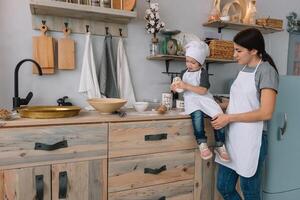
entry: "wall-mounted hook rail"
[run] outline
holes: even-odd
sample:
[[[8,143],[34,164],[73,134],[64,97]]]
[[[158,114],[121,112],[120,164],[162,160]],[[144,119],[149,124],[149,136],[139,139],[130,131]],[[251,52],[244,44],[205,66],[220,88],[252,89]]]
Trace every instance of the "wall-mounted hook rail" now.
[[[106,35],[106,31],[105,27],[106,27],[110,28],[109,29],[108,33],[114,37],[120,37],[120,32],[119,30],[121,27],[122,31],[122,37],[124,38],[128,37],[128,32],[127,25],[125,24],[116,24],[107,22],[97,21],[88,21],[90,20],[84,21],[79,19],[73,18],[66,18],[51,16],[47,16],[43,15],[45,16],[34,16],[32,25],[35,30],[40,30],[42,24],[42,20],[47,22],[45,24],[47,25],[49,30],[52,31],[64,32],[65,27],[64,23],[67,22],[68,24],[68,28],[72,28],[72,33],[81,34],[85,34],[87,33],[86,29],[86,25],[89,25],[89,32],[94,35],[100,36],[104,36]]]
[[[109,32],[109,27],[105,27],[106,35],[110,34],[109,33],[108,30]]]

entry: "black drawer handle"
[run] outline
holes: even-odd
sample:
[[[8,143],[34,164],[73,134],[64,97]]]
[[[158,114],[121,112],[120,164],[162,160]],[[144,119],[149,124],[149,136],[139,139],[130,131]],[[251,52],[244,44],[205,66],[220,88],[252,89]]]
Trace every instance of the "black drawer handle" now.
[[[38,175],[35,177],[36,187],[36,200],[43,200],[44,198],[44,186],[43,175]]]
[[[145,136],[144,140],[147,141],[154,141],[163,140],[167,139],[167,135],[169,134],[166,133],[160,133],[162,134],[150,135],[145,135]]]
[[[163,197],[161,197],[157,200],[166,200],[166,197],[164,195]]]
[[[61,148],[65,148],[69,146],[68,145],[67,140],[62,140],[64,141],[61,141],[51,145],[42,143],[35,143],[35,148],[33,149],[38,150],[44,150],[49,151],[56,150]]]
[[[59,175],[59,199],[63,198],[63,199],[67,198],[67,187],[68,183],[67,185],[68,181],[67,173],[65,170],[64,172],[60,172]]]
[[[148,168],[144,168],[144,174],[152,174],[156,175],[161,173],[162,172],[167,170],[166,165],[163,165],[162,167],[155,169]]]

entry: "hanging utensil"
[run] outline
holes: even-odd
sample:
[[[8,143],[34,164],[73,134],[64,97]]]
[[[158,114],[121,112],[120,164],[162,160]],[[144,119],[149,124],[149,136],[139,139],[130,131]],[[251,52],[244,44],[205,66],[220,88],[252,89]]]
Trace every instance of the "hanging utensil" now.
[[[69,70],[75,69],[75,41],[70,38],[69,36],[71,32],[71,30],[72,29],[68,28],[68,23],[65,23],[65,27],[63,30],[64,36],[65,37],[58,40],[58,69],[62,69]]]
[[[46,35],[48,28],[46,25],[46,21],[42,21],[42,25],[40,27],[41,35],[39,36],[34,36],[33,39],[33,57],[35,61],[37,61],[40,65],[42,69],[42,73],[45,74],[53,74],[55,65],[54,62],[54,48],[55,42],[53,38],[49,36]],[[38,72],[34,66],[33,69],[33,73],[37,75]]]

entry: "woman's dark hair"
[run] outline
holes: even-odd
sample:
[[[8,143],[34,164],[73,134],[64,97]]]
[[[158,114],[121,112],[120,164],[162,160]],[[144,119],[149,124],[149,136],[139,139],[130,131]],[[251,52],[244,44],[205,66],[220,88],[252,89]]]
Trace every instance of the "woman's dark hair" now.
[[[254,28],[248,28],[250,29],[246,29],[240,32],[234,37],[233,41],[237,44],[249,50],[253,50],[253,49],[257,50],[257,54],[262,60],[263,61],[268,61],[270,65],[272,65],[278,74],[278,72],[277,68],[271,56],[266,52],[265,47],[265,42],[262,34],[258,29]]]

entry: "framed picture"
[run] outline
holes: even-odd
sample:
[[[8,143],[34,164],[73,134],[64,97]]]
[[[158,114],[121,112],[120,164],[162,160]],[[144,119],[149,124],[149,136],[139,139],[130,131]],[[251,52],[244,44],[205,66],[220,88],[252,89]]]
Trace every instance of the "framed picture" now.
[[[287,74],[290,75],[295,75],[300,76],[300,32],[291,32],[289,36],[289,44],[288,55],[288,59]]]

